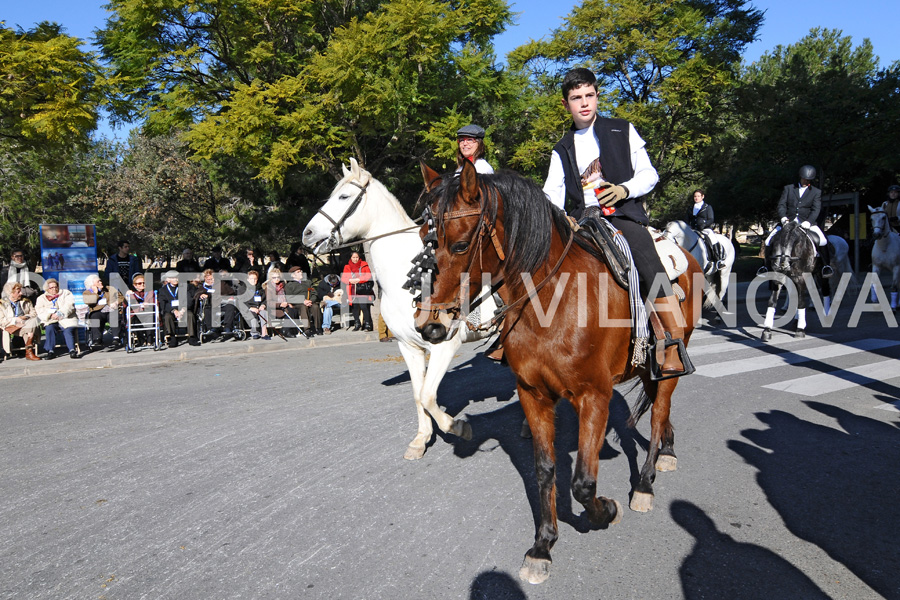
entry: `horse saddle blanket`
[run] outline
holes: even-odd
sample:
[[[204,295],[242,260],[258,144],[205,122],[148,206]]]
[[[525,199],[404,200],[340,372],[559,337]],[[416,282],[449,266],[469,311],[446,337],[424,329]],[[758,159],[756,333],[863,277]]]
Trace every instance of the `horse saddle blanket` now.
[[[657,253],[670,281],[674,281],[686,271],[688,266],[688,261],[686,255],[676,243],[666,237],[663,232],[651,227],[649,229],[654,240]]]
[[[580,222],[579,234],[588,239],[598,248],[618,285],[625,289],[629,289],[628,278],[631,262],[615,242],[616,230],[608,220],[589,218]],[[665,237],[662,232],[653,228],[648,228],[654,240],[657,253],[670,281],[674,281],[687,270],[688,263],[685,255],[677,244]]]

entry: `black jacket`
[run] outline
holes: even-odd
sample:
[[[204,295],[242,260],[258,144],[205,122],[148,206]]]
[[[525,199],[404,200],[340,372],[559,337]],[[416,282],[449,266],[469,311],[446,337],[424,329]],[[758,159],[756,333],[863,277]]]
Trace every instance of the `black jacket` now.
[[[777,215],[779,219],[786,217],[790,220],[797,218],[801,222],[806,221],[816,225],[821,209],[821,191],[817,188],[810,185],[801,198],[799,194],[799,184],[795,183],[784,187],[782,194],[777,206]]]
[[[688,216],[690,225],[691,228],[699,231],[708,228],[712,228],[715,222],[714,213],[712,207],[708,204],[704,202],[702,206],[695,216],[693,213],[693,205],[691,208]]]

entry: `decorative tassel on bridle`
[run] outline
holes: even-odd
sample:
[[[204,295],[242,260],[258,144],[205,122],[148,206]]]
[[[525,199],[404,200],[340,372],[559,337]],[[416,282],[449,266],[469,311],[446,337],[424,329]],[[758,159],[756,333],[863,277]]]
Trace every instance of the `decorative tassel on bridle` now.
[[[411,294],[415,294],[414,303],[421,303],[425,291],[430,295],[430,290],[423,290],[423,283],[427,277],[430,282],[438,273],[437,261],[435,254],[435,249],[437,245],[437,232],[431,208],[427,206],[423,212],[423,218],[428,228],[423,240],[424,246],[422,250],[413,260],[413,266],[407,274],[408,280],[401,288],[409,290]]]

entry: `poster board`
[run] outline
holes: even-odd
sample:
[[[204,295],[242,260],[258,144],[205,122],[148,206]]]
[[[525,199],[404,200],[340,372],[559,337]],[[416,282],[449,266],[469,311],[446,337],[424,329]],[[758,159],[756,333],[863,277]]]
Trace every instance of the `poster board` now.
[[[40,229],[42,270],[44,279],[55,278],[59,280],[61,289],[69,289],[75,297],[76,305],[83,304],[82,297],[84,289],[84,280],[88,275],[97,273],[97,251],[95,226],[91,224],[41,224]]]

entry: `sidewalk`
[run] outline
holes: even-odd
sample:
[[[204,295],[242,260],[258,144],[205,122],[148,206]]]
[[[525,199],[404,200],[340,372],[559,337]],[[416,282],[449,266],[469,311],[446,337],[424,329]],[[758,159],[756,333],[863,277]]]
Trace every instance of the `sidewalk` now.
[[[157,351],[147,348],[130,354],[123,348],[111,352],[104,350],[87,353],[80,359],[72,359],[66,354],[52,360],[28,361],[23,358],[8,358],[0,364],[0,380],[20,377],[35,376],[104,369],[131,368],[228,356],[235,356],[254,353],[269,353],[304,350],[326,347],[378,342],[378,332],[357,332],[341,329],[330,335],[317,335],[310,339],[300,337],[283,340],[277,336],[267,340],[228,341],[219,343],[209,342],[199,346],[191,346],[184,342],[176,348]],[[384,346],[396,348],[396,341]]]

